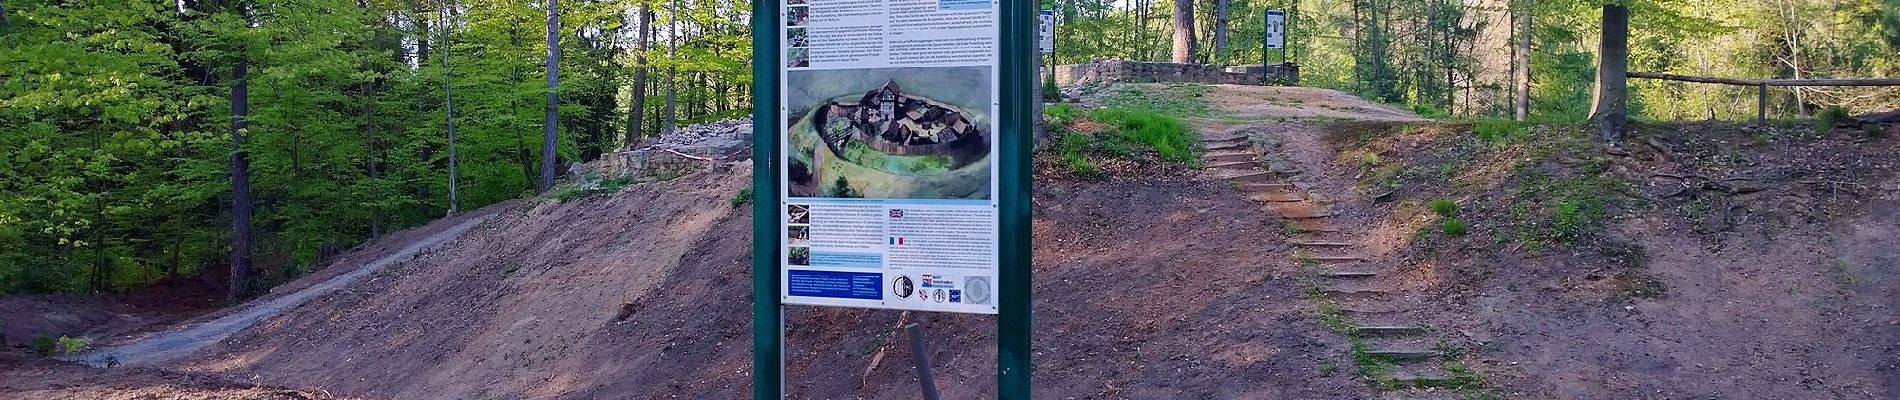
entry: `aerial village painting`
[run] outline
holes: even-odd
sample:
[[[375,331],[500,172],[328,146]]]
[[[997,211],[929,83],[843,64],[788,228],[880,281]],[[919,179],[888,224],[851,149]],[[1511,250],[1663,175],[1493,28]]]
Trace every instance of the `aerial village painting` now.
[[[990,125],[989,72],[988,68],[892,68],[888,69],[797,71],[788,74],[788,105],[791,110],[786,142],[788,191],[791,197],[940,199],[988,199],[991,195],[991,151],[994,138]]]

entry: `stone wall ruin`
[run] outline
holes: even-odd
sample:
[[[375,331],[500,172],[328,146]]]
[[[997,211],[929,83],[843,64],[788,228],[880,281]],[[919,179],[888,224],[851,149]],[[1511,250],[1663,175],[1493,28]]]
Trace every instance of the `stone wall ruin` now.
[[[1285,85],[1298,85],[1298,69],[1296,64],[1246,65],[1227,67],[1209,65],[1103,59],[1083,64],[1060,65],[1055,67],[1055,81],[1060,86],[1075,86],[1106,83],[1162,83],[1173,82],[1219,84],[1262,85],[1274,84]]]

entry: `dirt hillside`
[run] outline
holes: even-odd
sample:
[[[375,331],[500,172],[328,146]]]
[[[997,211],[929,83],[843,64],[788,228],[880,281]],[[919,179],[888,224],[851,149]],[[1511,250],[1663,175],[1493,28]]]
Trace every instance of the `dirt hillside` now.
[[[1359,226],[1360,270],[1382,271],[1341,294],[1377,296],[1381,301],[1342,300],[1346,317],[1378,322],[1401,321],[1425,326],[1437,344],[1423,344],[1467,362],[1481,379],[1466,381],[1508,398],[1791,398],[1883,399],[1900,397],[1900,240],[1900,141],[1845,128],[1822,133],[1801,125],[1754,128],[1722,123],[1646,125],[1633,134],[1631,155],[1606,154],[1584,129],[1560,126],[1527,128],[1483,138],[1468,124],[1374,124],[1334,124],[1314,133],[1291,128],[1263,131],[1281,142],[1281,156],[1300,161],[1298,180],[1326,191],[1345,226]],[[1450,219],[1462,221],[1459,235],[1442,227]]]
[[[166,366],[194,378],[313,390],[348,398],[741,398],[749,393],[749,208],[732,208],[730,198],[749,181],[745,173],[707,173],[564,202],[542,201],[517,205],[440,248],[375,273],[358,284],[317,299]],[[1043,181],[1037,195],[1037,389],[1040,397],[1168,398],[1360,398],[1367,395],[1341,367],[1349,360],[1311,356],[1336,353],[1298,301],[1290,271],[1276,265],[1285,241],[1272,219],[1225,185],[1181,176],[1099,182]],[[917,320],[946,340],[930,343],[945,398],[979,398],[995,390],[992,317],[796,307],[789,310],[789,389],[795,399],[910,398],[916,395],[915,373],[896,327]],[[64,394],[84,398],[89,386],[83,384]]]
[[[1105,399],[1792,398],[1885,399],[1900,395],[1900,195],[1900,139],[1791,127],[1743,128],[1727,124],[1640,125],[1624,154],[1607,154],[1582,128],[1430,122],[1388,107],[1277,110],[1285,90],[1214,87],[1192,99],[1211,111],[1190,119],[1202,136],[1204,172],[1153,165],[1110,168],[1107,178],[1076,179],[1059,160],[1039,160],[1034,202],[1036,397]],[[750,391],[750,208],[732,204],[750,177],[743,165],[566,200],[532,199],[486,208],[474,228],[382,269],[361,269],[467,220],[446,220],[353,250],[331,268],[285,286],[263,300],[282,299],[363,270],[367,275],[174,360],[104,371],[5,353],[0,362],[0,397],[51,398],[211,397],[216,398],[745,398]],[[931,356],[945,399],[986,399],[994,391],[993,317],[792,306],[787,311],[788,393],[798,399],[905,399],[917,397],[916,373],[899,327],[917,321],[932,333]],[[238,313],[234,308],[195,319],[204,322]]]

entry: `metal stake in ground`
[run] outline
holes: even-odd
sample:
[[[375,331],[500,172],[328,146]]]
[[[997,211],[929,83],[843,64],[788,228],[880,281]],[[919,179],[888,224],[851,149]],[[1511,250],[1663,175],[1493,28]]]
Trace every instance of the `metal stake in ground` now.
[[[935,383],[928,352],[922,334],[920,324],[916,323],[910,323],[905,328],[909,336],[910,346],[919,376],[923,396],[927,400],[939,400],[939,393]]]

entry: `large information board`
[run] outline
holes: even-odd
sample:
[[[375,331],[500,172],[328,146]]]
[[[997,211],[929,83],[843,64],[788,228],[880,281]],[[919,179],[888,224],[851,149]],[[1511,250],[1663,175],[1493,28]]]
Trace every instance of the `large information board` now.
[[[779,292],[782,303],[994,314],[998,312],[999,230],[999,6],[993,0],[780,0],[784,11],[780,24],[779,109],[778,162]]]
[[[1266,10],[1264,22],[1264,35],[1263,40],[1265,48],[1272,49],[1284,49],[1286,36],[1285,12],[1281,10]]]

